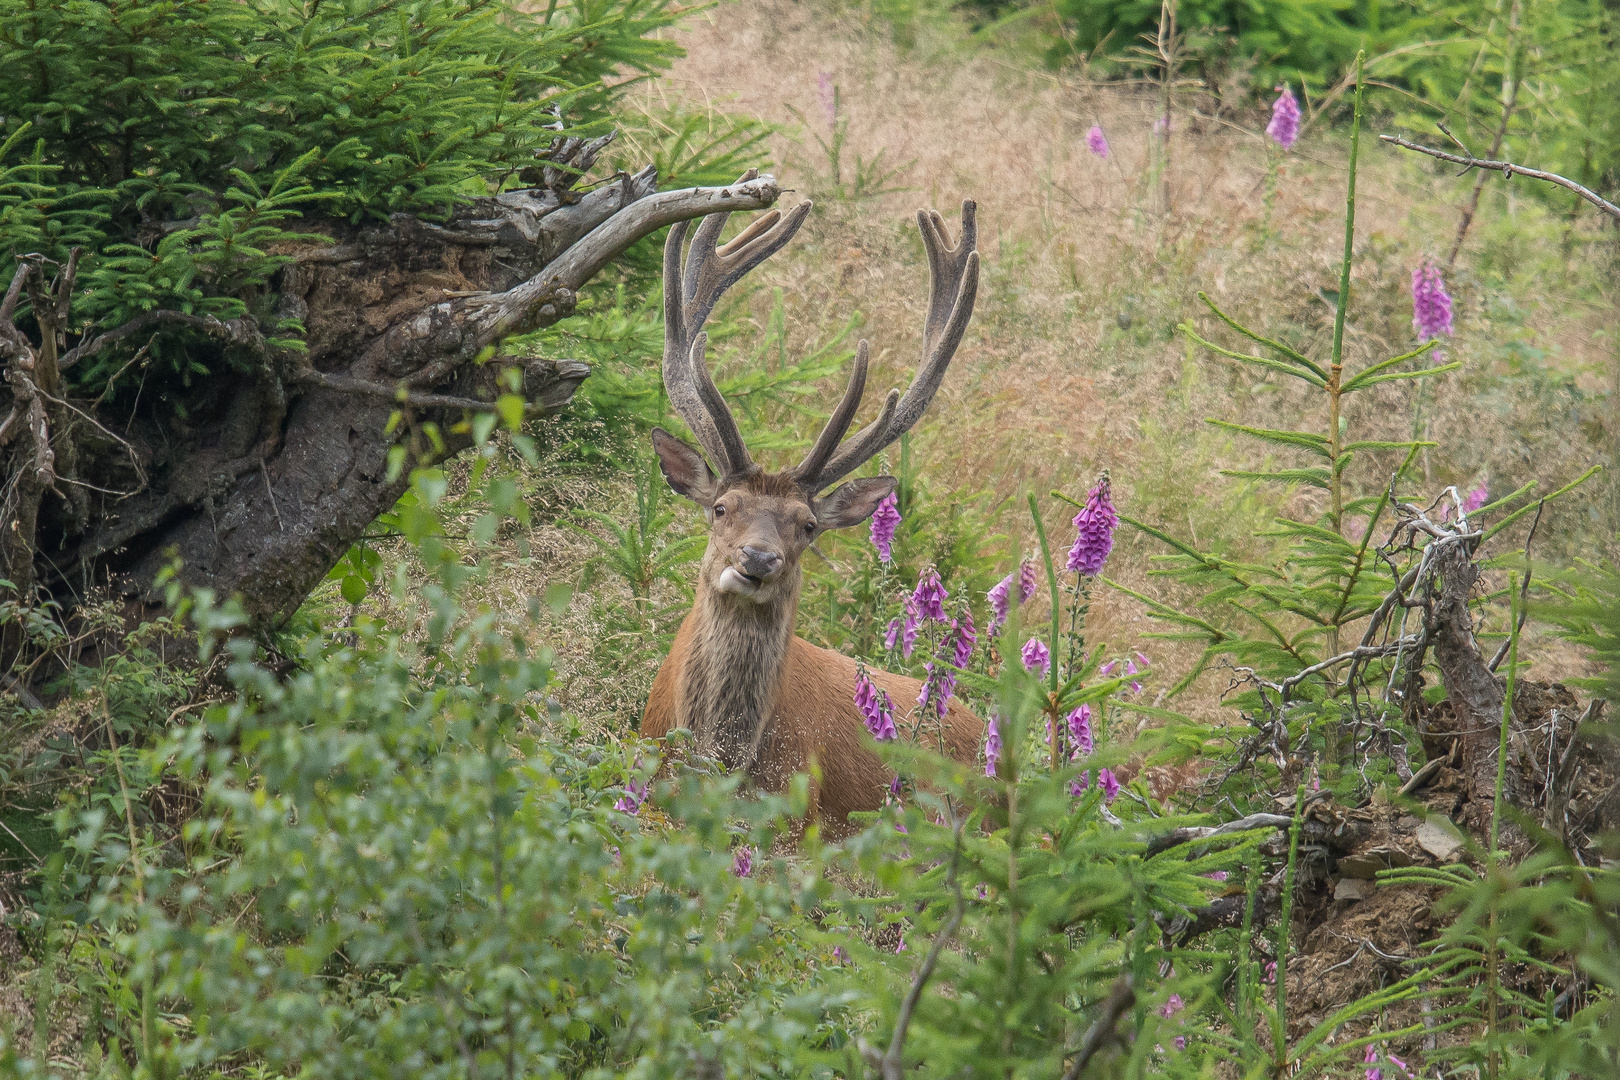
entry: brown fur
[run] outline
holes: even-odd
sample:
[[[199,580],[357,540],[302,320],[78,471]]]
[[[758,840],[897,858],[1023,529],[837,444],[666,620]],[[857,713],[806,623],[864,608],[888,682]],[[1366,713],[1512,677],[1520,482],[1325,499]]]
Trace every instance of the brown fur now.
[[[848,813],[879,809],[893,773],[862,742],[865,726],[853,703],[856,669],[855,660],[793,636],[788,639],[784,668],[750,777],[765,790],[782,792],[794,774],[808,771],[813,758],[820,766],[820,781],[811,785],[810,818],[820,818],[834,835],[849,831]],[[683,623],[670,654],[655,679],[641,725],[642,736],[659,739],[679,725],[676,718],[699,620],[695,609]],[[965,763],[975,760],[983,735],[984,723],[954,698],[943,721],[948,756]],[[922,687],[918,679],[869,668],[870,677],[902,710],[915,702]]]
[[[848,813],[878,809],[893,773],[861,743],[865,725],[853,702],[857,666],[851,658],[814,646],[793,634],[801,582],[800,557],[819,532],[864,520],[871,509],[846,509],[838,494],[812,501],[790,477],[757,472],[736,481],[704,487],[689,474],[697,452],[666,436],[659,453],[673,485],[706,508],[711,524],[710,542],[699,568],[696,600],[654,682],[641,725],[642,736],[659,739],[678,726],[692,732],[700,750],[747,774],[765,790],[781,792],[796,773],[809,771],[812,761],[819,765],[820,781],[812,784],[810,817],[823,819],[835,834],[848,830]],[[743,547],[768,548],[783,558],[780,568],[768,576],[755,594],[744,596],[718,587],[726,569],[743,565]],[[984,724],[962,705],[953,703],[943,720],[944,750],[959,761],[975,759]],[[909,677],[873,669],[870,676],[902,711],[914,708],[922,683]],[[893,481],[867,489],[881,499]]]

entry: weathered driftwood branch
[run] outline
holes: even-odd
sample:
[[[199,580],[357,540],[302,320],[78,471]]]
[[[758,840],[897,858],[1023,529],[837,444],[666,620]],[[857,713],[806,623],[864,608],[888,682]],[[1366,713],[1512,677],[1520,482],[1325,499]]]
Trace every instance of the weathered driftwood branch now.
[[[1459,165],[1502,172],[1508,180],[1515,175],[1522,175],[1561,186],[1575,193],[1615,219],[1620,221],[1620,207],[1575,181],[1558,174],[1518,165],[1507,161],[1475,158],[1426,147],[1395,136],[1381,135],[1381,140],[1406,149]]]
[[[749,173],[734,184],[659,193],[654,169],[614,177],[586,192],[568,190],[604,143],[596,140],[561,146],[536,167],[540,187],[470,200],[441,224],[398,213],[384,224],[307,218],[301,225],[326,241],[296,245],[272,282],[278,320],[303,325],[304,352],[278,348],[254,317],[221,320],[160,309],[74,340],[68,316],[77,258],[61,268],[37,257],[23,259],[0,305],[0,576],[17,583],[19,595],[72,594],[107,586],[136,606],[158,602],[151,583],[178,556],[184,584],[241,596],[254,619],[270,625],[288,616],[373,521],[396,502],[409,479],[388,467],[389,448],[422,425],[391,426],[390,415],[403,405],[417,421],[438,423],[440,441],[419,447],[422,464],[461,451],[472,436],[453,422],[469,410],[490,411],[516,366],[529,417],[564,406],[590,369],[577,361],[506,357],[480,363],[503,338],[547,326],[572,313],[578,290],[638,240],[673,222],[721,211],[767,209],[781,194],[775,179]],[[71,398],[60,374],[91,357],[133,347],[154,333],[185,335],[210,357],[208,378],[157,392],[105,394],[92,401]],[[14,319],[25,289],[42,334],[25,334]]]

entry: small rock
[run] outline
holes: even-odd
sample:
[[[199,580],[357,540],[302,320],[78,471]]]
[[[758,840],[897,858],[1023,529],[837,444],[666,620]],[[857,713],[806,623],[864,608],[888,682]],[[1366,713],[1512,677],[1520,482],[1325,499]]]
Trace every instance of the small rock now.
[[[1408,815],[1401,817],[1397,823],[1397,827],[1400,831],[1409,832],[1416,828],[1420,823],[1416,817]]]
[[[1359,901],[1368,899],[1373,895],[1374,887],[1370,881],[1351,877],[1345,877],[1340,879],[1335,889],[1334,901]]]
[[[1372,880],[1379,871],[1392,868],[1410,866],[1413,861],[1409,855],[1397,848],[1380,846],[1358,854],[1343,857],[1338,862],[1338,872],[1345,877],[1367,880]]]
[[[1419,846],[1440,862],[1456,861],[1460,856],[1463,846],[1462,840],[1452,832],[1433,822],[1425,822],[1417,827],[1415,839]]]

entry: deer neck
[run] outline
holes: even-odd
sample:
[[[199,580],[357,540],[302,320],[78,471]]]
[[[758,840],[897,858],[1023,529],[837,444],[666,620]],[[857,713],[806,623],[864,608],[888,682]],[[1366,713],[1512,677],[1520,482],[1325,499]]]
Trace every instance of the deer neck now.
[[[690,648],[683,672],[683,689],[677,704],[676,724],[693,732],[699,751],[720,759],[728,768],[752,771],[769,729],[786,664],[787,651],[793,637],[800,586],[797,581],[789,594],[773,602],[755,603],[700,585],[691,618]]]

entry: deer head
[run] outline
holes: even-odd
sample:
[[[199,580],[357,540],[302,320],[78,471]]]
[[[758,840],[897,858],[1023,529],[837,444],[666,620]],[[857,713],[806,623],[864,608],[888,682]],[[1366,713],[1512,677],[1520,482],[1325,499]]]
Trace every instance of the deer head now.
[[[861,339],[845,392],[807,456],[793,469],[771,474],[754,462],[707,367],[704,323],[725,290],[790,241],[813,206],[805,201],[785,214],[770,209],[723,247],[715,247],[729,214],[705,216],[694,232],[682,266],[689,223],[672,226],[665,248],[665,347],[662,372],[670,403],[700,441],[703,453],[658,427],[652,433],[653,446],[670,487],[703,507],[711,530],[698,581],[699,600],[719,598],[722,603],[778,609],[795,604],[800,586],[800,556],[823,532],[864,522],[897,484],[891,476],[857,479],[832,487],[913,427],[936,394],[972,314],[977,290],[978,267],[974,202],[963,203],[961,238],[952,246],[939,213],[920,210],[917,216],[929,260],[931,288],[924,326],[922,363],[908,391],[890,390],[876,419],[846,442],[844,438],[862,402],[868,372],[869,344]]]

